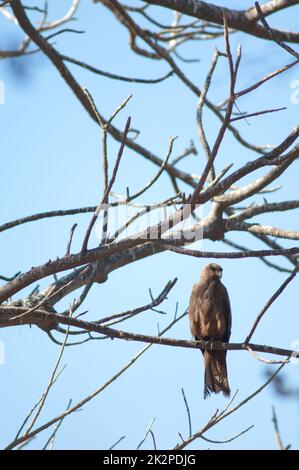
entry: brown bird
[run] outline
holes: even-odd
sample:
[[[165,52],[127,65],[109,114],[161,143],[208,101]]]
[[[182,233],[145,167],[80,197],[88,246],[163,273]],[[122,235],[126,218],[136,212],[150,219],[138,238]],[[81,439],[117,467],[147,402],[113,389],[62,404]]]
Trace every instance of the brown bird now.
[[[191,332],[196,340],[229,342],[231,330],[231,313],[230,302],[227,290],[221,281],[222,273],[222,267],[218,264],[214,263],[210,263],[202,270],[199,282],[193,286],[189,306],[189,316]],[[204,357],[205,369],[204,398],[210,395],[210,392],[218,393],[222,391],[225,396],[230,396],[230,390],[228,382],[225,350],[202,350]]]

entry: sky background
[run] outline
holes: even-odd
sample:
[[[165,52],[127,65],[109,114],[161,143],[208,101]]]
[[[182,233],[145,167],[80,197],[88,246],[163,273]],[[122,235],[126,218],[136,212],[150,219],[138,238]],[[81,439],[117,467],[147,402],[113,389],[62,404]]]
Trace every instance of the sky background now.
[[[0,79],[5,85],[5,104],[0,105],[1,133],[1,188],[0,223],[43,211],[96,205],[102,193],[101,157],[101,133],[48,60],[39,53],[28,57],[0,63]],[[222,409],[228,402],[222,395],[203,400],[203,363],[200,351],[153,345],[129,370],[81,410],[66,418],[57,434],[54,449],[106,449],[124,435],[118,449],[136,449],[153,418],[153,429],[158,449],[172,449],[180,440],[178,433],[188,437],[188,420],[181,392],[183,387],[191,411],[193,432],[199,430],[217,409]],[[200,154],[184,159],[180,168],[199,175],[205,163],[196,129],[196,97],[175,77],[156,85],[144,85],[120,82],[97,76],[75,66],[69,65],[79,83],[89,89],[100,111],[108,117],[130,93],[134,96],[114,122],[117,127],[123,130],[128,115],[132,115],[132,126],[142,132],[137,141],[163,159],[167,150],[169,137],[178,135],[173,154],[173,159],[193,140]],[[168,315],[148,311],[119,326],[125,330],[154,335],[172,320],[177,304],[179,314],[187,308],[191,289],[206,261],[173,253],[163,253],[135,263],[111,273],[108,282],[94,286],[81,310],[89,310],[84,319],[91,320],[146,304],[150,301],[149,287],[156,296],[169,280],[178,277],[177,283],[161,307]],[[0,366],[0,447],[4,447],[13,439],[23,420],[45,389],[60,348],[49,340],[47,335],[36,327],[23,326],[0,330],[0,339],[5,347],[5,363]],[[82,0],[73,26],[86,34],[64,34],[53,39],[58,51],[110,72],[139,78],[156,78],[170,71],[167,64],[137,56],[129,49],[127,32],[103,6]],[[41,424],[64,411],[70,398],[75,403],[103,384],[129,361],[145,345],[139,343],[108,339],[66,348],[62,361],[66,366],[51,392],[37,424]],[[207,433],[206,437],[216,440],[226,440],[253,424],[255,428],[231,443],[218,445],[198,440],[189,449],[276,449],[270,406],[275,405],[283,441],[296,449],[299,442],[298,401],[279,397],[269,388]],[[0,234],[1,275],[9,276],[64,254],[70,228],[78,222],[71,250],[78,252],[90,218],[89,214],[44,220],[20,226]],[[243,341],[259,311],[288,275],[271,269],[254,259],[220,261],[224,269],[223,281],[229,291],[233,313],[232,342]],[[244,112],[287,106],[286,111],[250,120],[250,126],[241,120],[236,126],[246,139],[257,144],[279,144],[298,122],[298,105],[291,103],[292,83],[299,78],[298,68],[294,68],[238,101],[239,108]],[[253,337],[255,343],[290,348],[293,341],[299,340],[298,279],[295,279],[266,314]],[[274,44],[238,33],[231,36],[231,47],[235,58],[238,43],[242,45],[243,56],[240,67],[237,89],[250,85],[268,73],[292,61],[291,56]],[[235,405],[265,382],[265,372],[273,369],[241,351],[228,353],[229,378],[232,392],[239,390]],[[113,191],[124,195],[127,187],[133,192],[142,187],[156,172],[158,168],[126,148]],[[185,57],[201,59],[196,63],[180,65],[197,86],[202,87],[216,45],[223,51],[223,38],[193,43],[180,49]],[[231,163],[237,168],[257,155],[237,145],[228,133],[215,163],[218,172]],[[281,190],[265,196],[269,202],[298,198],[298,162],[280,178]],[[214,75],[210,98],[218,103],[227,96],[229,86],[226,61],[221,59]],[[18,27],[0,15],[0,49],[13,48],[24,38]],[[298,230],[298,210],[254,219],[267,224]],[[299,6],[271,17],[271,26],[298,31]],[[156,187],[142,197],[141,202],[153,203],[173,195],[169,178],[163,174]],[[168,337],[190,339],[188,320],[186,316],[167,333]],[[205,109],[204,120],[209,142],[213,142],[220,123]],[[70,1],[49,2],[50,19],[54,19],[66,14]],[[281,374],[290,386],[298,387],[298,365],[289,364]],[[264,247],[245,234],[237,233],[227,237],[255,249]],[[30,442],[26,449],[40,449],[53,429],[48,429]],[[151,13],[162,22],[171,23],[171,12],[152,7]],[[207,250],[229,251],[224,244],[205,241],[200,248]],[[108,143],[110,170],[119,146],[109,138]],[[228,1],[225,7],[248,8],[253,2]],[[61,312],[74,299],[73,295],[59,305]],[[50,277],[39,282],[41,288],[53,281]],[[98,241],[93,233],[89,246],[97,246]],[[153,448],[150,438],[142,448]],[[254,196],[253,201],[262,202],[264,196]],[[23,297],[32,290],[32,286],[21,293]],[[38,15],[32,13],[31,20],[38,20]],[[129,3],[136,6],[142,3],[137,0]],[[297,245],[286,241],[283,246]],[[208,214],[208,207],[203,207],[203,213]],[[26,5],[38,4],[27,0]],[[252,178],[244,178],[244,184]]]

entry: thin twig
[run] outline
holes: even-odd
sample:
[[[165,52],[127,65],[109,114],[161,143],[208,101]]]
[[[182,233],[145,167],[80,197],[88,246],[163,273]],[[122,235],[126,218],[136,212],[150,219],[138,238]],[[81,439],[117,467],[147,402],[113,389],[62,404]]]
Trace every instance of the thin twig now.
[[[126,140],[127,135],[130,127],[131,120],[130,116],[127,120],[123,135],[122,143],[121,144],[114,167],[112,175],[107,188],[100,203],[97,207],[91,220],[86,232],[82,246],[81,252],[84,253],[87,251],[88,243],[91,231],[97,219],[100,212],[103,208],[103,205],[113,186],[117,173],[119,165],[123,152]]]
[[[259,16],[259,18],[265,28],[268,32],[270,38],[279,45],[279,46],[298,59],[299,59],[299,54],[292,48],[283,42],[272,29],[267,22],[260,7],[259,2],[255,1],[255,6]]]
[[[58,424],[54,426],[54,430],[53,431],[44,445],[42,450],[46,450],[49,444],[50,445],[51,443],[51,451],[53,447],[54,440],[59,429],[64,419],[63,417],[58,423]],[[67,411],[70,407],[72,402],[72,399],[70,399],[66,409]]]
[[[112,74],[112,73],[101,70],[86,63],[70,57],[65,55],[61,55],[62,60],[76,65],[81,67],[89,71],[98,75],[104,76],[110,79],[133,83],[152,84],[156,84],[161,82],[167,79],[173,75],[173,71],[171,71],[159,78],[155,79],[144,79],[133,77],[127,77],[116,74]]]
[[[62,358],[63,353],[64,351],[68,336],[68,329],[64,340],[64,341],[61,348],[59,353],[48,384],[45,391],[42,395],[41,399],[36,412],[32,420],[25,433],[24,432],[24,437],[27,438],[31,437],[30,432],[37,420],[41,412],[46,400],[49,393],[56,379],[56,373]]]
[[[269,308],[274,302],[281,294],[288,285],[295,277],[297,274],[299,269],[299,265],[297,265],[294,269],[293,271],[283,283],[276,291],[271,297],[263,308],[260,312],[255,320],[253,325],[251,329],[244,342],[246,344],[248,344],[254,333],[259,323],[263,316]]]
[[[257,395],[262,392],[264,388],[266,388],[273,380],[285,365],[286,364],[282,364],[270,377],[264,384],[247,397],[234,407],[223,414],[219,415],[220,416],[215,415],[215,416],[211,418],[207,424],[203,426],[203,428],[188,439],[183,442],[175,447],[175,450],[182,450],[192,442],[201,437],[207,431],[213,427],[217,424],[222,420],[236,411],[243,406]]]
[[[146,192],[149,188],[153,186],[154,182],[155,184],[163,172],[167,165],[167,164],[172,152],[174,141],[179,137],[177,136],[170,138],[168,150],[160,168],[156,174],[143,188],[132,195],[129,195],[129,197],[127,197],[127,202],[130,202]]]
[[[10,277],[5,276],[1,275],[0,276],[0,280],[2,280],[8,282],[12,281],[13,280],[21,274],[21,271],[18,271],[17,273]]]
[[[210,85],[211,81],[219,56],[219,52],[217,48],[215,48],[212,62],[209,70],[201,93],[199,97],[197,107],[196,114],[196,118],[197,128],[202,146],[207,159],[209,160],[211,152],[203,126],[202,117],[203,108],[205,101]],[[210,174],[210,179],[215,181],[216,176],[215,171],[213,165]]]
[[[132,310],[132,309],[124,312],[107,316],[96,321],[96,323],[101,324],[106,323],[111,320],[114,320],[121,317],[125,317],[129,318],[138,314],[142,312],[153,308],[161,304],[167,297],[167,296],[172,288],[173,288],[177,281],[177,277],[173,281],[169,281],[162,291],[159,295],[159,296],[154,299],[152,299],[152,302],[146,305]]]
[[[112,383],[116,380],[140,358],[153,344],[148,344],[143,348],[123,367],[104,384],[98,388],[71,408],[62,413],[38,428],[37,428],[27,435],[21,436],[20,438],[16,439],[7,446],[6,450],[12,449],[27,440],[38,434],[62,419],[63,418],[68,415],[79,409],[109,386]],[[171,322],[160,334],[161,336],[167,331],[176,323],[181,319],[186,316],[187,312],[184,313]]]
[[[185,394],[183,387],[181,390],[184,402],[186,409],[188,420],[189,432],[189,436],[187,437],[191,437],[192,435],[192,427],[191,416],[189,407]]]
[[[210,252],[197,250],[193,250],[185,248],[178,246],[173,246],[174,241],[170,240],[167,244],[167,240],[163,240],[162,244],[163,248],[176,253],[199,258],[232,259],[242,259],[254,257],[258,258],[268,256],[279,256],[289,254],[299,254],[299,247],[295,247],[286,249],[268,250],[251,250],[235,252]]]
[[[92,286],[92,284],[90,281],[84,288],[81,294],[80,295],[64,313],[63,311],[63,314],[68,316],[72,313],[70,312],[74,313],[82,304],[86,298]]]
[[[270,267],[275,269],[280,272],[292,273],[292,270],[288,269],[276,264],[276,263],[271,262],[263,257],[258,258],[265,264]],[[246,251],[250,251],[248,248],[237,243],[231,241],[226,238],[225,237],[222,241],[222,243],[239,250]]]
[[[155,436],[152,430],[150,429],[149,431],[152,438],[154,449],[155,450],[157,450],[156,441]]]
[[[235,440],[242,435],[246,433],[253,428],[254,428],[254,425],[252,425],[250,426],[241,432],[234,436],[225,440],[214,440],[207,438],[205,436],[201,436],[199,437],[207,442],[208,442],[216,444],[220,444],[229,443]]]
[[[73,237],[74,233],[75,230],[78,225],[76,222],[72,227],[70,231],[69,237],[67,245],[66,253],[65,254],[66,256],[70,254],[70,251]]]
[[[136,449],[137,450],[139,450],[142,445],[145,441],[147,437],[150,433],[152,427],[154,423],[156,418],[153,418],[151,421],[149,426],[145,433],[143,438],[138,445]]]
[[[285,360],[270,360],[263,358],[258,355],[248,346],[246,348],[254,358],[261,362],[268,364],[274,365],[275,364],[279,364],[288,363],[290,362],[290,358],[288,358]]]
[[[288,109],[285,107],[280,107],[282,108],[278,108],[260,111],[255,112],[246,114],[243,114],[240,116],[235,117],[230,119],[230,122],[238,121],[244,119],[257,116],[266,114],[280,111]]]
[[[126,436],[122,436],[113,444],[112,445],[109,449],[110,450],[114,449],[123,439],[125,439]]]
[[[25,320],[24,319],[23,317],[27,316],[31,314],[35,311],[38,310],[47,303],[48,303],[50,299],[56,298],[56,296],[62,292],[62,291],[67,290],[70,285],[76,282],[78,276],[81,276],[90,269],[90,266],[85,267],[82,271],[77,273],[77,275],[67,283],[62,285],[58,290],[56,284],[52,285],[52,286],[49,291],[40,302],[31,308],[27,309],[25,312],[18,316],[13,318],[11,318],[11,321],[18,319],[18,320],[22,318],[21,322]]]
[[[275,408],[276,407],[272,406],[272,421],[274,426],[275,434],[275,439],[277,443],[279,451],[280,450],[284,450],[284,446],[283,446],[282,442],[278,425],[277,417],[276,415]]]
[[[240,97],[258,88],[269,80],[288,70],[299,63],[299,58],[295,61],[290,63],[285,66],[280,68],[275,71],[270,73],[257,82],[247,88],[235,93],[236,98]]]
[[[227,56],[229,65],[230,75],[230,96],[223,121],[210,154],[209,158],[198,183],[195,189],[188,202],[193,207],[197,201],[198,196],[202,190],[204,185],[213,165],[217,155],[225,133],[228,128],[231,117],[232,110],[235,99],[234,93],[236,78],[230,47],[226,15],[223,12],[224,31],[224,35],[226,51]]]
[[[81,214],[93,212],[96,210],[96,206],[89,206],[87,207],[79,208],[64,210],[57,210],[49,211],[31,215],[8,222],[0,226],[0,232],[2,232],[20,225],[31,222],[41,220],[47,218],[58,217],[62,217],[70,215]]]

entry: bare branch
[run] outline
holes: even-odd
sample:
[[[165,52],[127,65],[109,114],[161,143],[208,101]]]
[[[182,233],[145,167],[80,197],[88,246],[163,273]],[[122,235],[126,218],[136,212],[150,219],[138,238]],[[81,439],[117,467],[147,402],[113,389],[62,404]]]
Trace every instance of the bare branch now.
[[[58,424],[54,426],[54,430],[53,431],[46,442],[42,450],[45,450],[51,445],[50,449],[52,450],[54,441],[57,433],[64,419],[63,417],[58,423]],[[71,399],[70,399],[66,409],[68,410],[70,408],[72,401]]]
[[[276,407],[272,406],[272,420],[274,427],[275,434],[275,438],[279,450],[287,450],[291,447],[290,444],[285,447],[283,446],[282,441],[280,434],[277,417],[276,414],[275,408]]]
[[[260,261],[261,261],[268,266],[277,270],[280,272],[292,273],[292,269],[288,269],[276,264],[268,260],[263,257],[259,257]],[[249,248],[244,246],[227,239],[228,238],[225,238],[221,241],[225,244],[238,250],[247,251],[251,251],[248,249]],[[276,248],[279,249],[284,249],[282,248]],[[286,256],[288,255],[283,255]]]
[[[0,280],[6,281],[9,282],[13,280],[21,274],[21,271],[18,272],[12,276],[10,277],[5,276],[1,275],[0,276]]]
[[[285,211],[291,210],[299,208],[299,200],[292,200],[288,201],[274,203],[266,203],[258,205],[254,205],[228,217],[230,220],[234,220],[238,222],[243,221],[264,213],[276,212]]]
[[[207,159],[209,160],[211,152],[206,136],[203,126],[202,117],[203,108],[205,101],[210,85],[211,81],[219,56],[219,51],[215,48],[212,62],[209,70],[201,93],[198,101],[196,113],[196,118],[197,128],[202,146]],[[216,176],[215,171],[212,165],[210,176],[210,180],[215,180]]]
[[[132,83],[151,84],[156,84],[161,82],[165,80],[173,75],[173,71],[168,72],[168,73],[161,77],[156,79],[144,79],[132,77],[126,77],[101,70],[90,65],[84,62],[70,57],[65,55],[60,55],[62,60],[76,65],[81,67],[89,71],[98,75],[104,76],[111,79],[116,80]]]
[[[104,384],[91,393],[91,394],[84,398],[75,405],[38,428],[37,428],[27,435],[22,436],[10,443],[5,449],[9,450],[14,448],[23,442],[28,440],[54,424],[58,422],[70,414],[79,409],[99,394],[104,390],[112,383],[116,380],[128,369],[153,345],[149,344],[142,349],[126,364]],[[160,337],[171,328],[175,324],[186,315],[186,311],[184,313],[172,321],[160,334]]]
[[[114,449],[123,439],[125,439],[126,436],[122,436],[108,449],[110,450]]]
[[[66,256],[70,254],[70,251],[73,237],[74,233],[75,230],[78,224],[76,223],[74,224],[73,224],[72,228],[71,228],[68,241],[67,246],[66,252]]]
[[[166,155],[162,163],[161,167],[158,171],[157,173],[143,188],[132,195],[127,196],[126,201],[126,202],[130,202],[146,192],[149,188],[153,186],[159,178],[165,169],[172,152],[174,142],[177,138],[178,136],[170,138],[168,150]]]
[[[286,107],[282,107],[280,108],[270,109],[246,114],[246,113],[236,117],[230,119],[230,122],[233,122],[249,118],[271,113],[280,111],[288,109]]]
[[[272,360],[266,359],[258,355],[248,346],[247,345],[247,349],[254,358],[263,363],[268,364],[274,365],[275,364],[281,364],[288,363],[290,362],[290,358],[289,358],[285,360]]]
[[[238,222],[231,220],[233,221],[227,221],[226,226],[226,230],[237,231],[243,231],[256,234],[267,235],[273,236],[279,238],[294,240],[299,240],[299,231],[287,230],[271,226],[255,224],[251,224],[243,222]]]
[[[286,364],[282,364],[270,377],[265,383],[250,395],[243,400],[233,408],[229,410],[224,413],[217,415],[217,411],[215,414],[201,430],[191,436],[191,437],[175,447],[175,450],[179,450],[183,449],[195,440],[201,437],[205,432],[213,427],[228,416],[230,415],[246,404],[249,401],[262,392],[262,390],[268,386],[273,380],[285,365]]]
[[[123,139],[121,144],[113,170],[112,175],[107,188],[100,203],[97,208],[93,216],[87,229],[81,249],[82,253],[85,253],[87,250],[89,238],[93,227],[97,219],[99,214],[103,207],[103,204],[105,204],[108,196],[113,186],[117,173],[121,158],[122,158],[124,148],[131,121],[130,116],[127,120],[125,128],[123,135]]]
[[[275,250],[253,250],[234,252],[206,252],[197,250],[193,250],[177,246],[173,246],[170,244],[163,244],[163,248],[172,251],[176,253],[190,256],[198,258],[231,259],[241,259],[254,257],[275,256],[279,256],[289,254],[295,254],[299,253],[299,247],[295,247],[287,249]]]
[[[284,49],[293,56],[299,59],[299,54],[292,48],[283,42],[283,41],[278,33],[270,27],[265,18],[258,2],[256,0],[255,4],[259,17],[268,34],[269,38],[276,42],[280,47]]]
[[[259,323],[263,316],[269,308],[274,302],[281,294],[288,285],[295,277],[297,274],[299,269],[299,265],[298,264],[290,275],[276,291],[271,297],[258,315],[250,331],[245,340],[245,344],[248,344],[254,333]]]
[[[64,351],[68,336],[68,330],[66,334],[66,335],[55,364],[55,365],[51,374],[49,382],[46,388],[44,393],[43,393],[39,404],[36,412],[24,435],[25,439],[29,434],[30,432],[37,420],[43,408],[48,395],[55,381],[58,368],[61,361],[62,357]]]
[[[40,220],[47,218],[58,217],[62,217],[70,215],[80,214],[94,212],[97,206],[89,206],[87,207],[79,208],[63,210],[57,210],[44,212],[28,216],[8,222],[0,226],[0,233],[7,230],[18,226],[23,224]]]
[[[169,338],[163,338],[159,336],[151,336],[142,334],[127,332],[106,327],[101,325],[96,322],[89,322],[77,318],[69,317],[55,313],[50,313],[44,310],[35,310],[30,317],[26,316],[22,324],[35,324],[38,326],[52,322],[52,329],[56,329],[57,324],[62,324],[78,328],[86,331],[99,333],[112,338],[116,338],[124,340],[136,341],[175,347],[180,347],[192,349],[223,350],[235,351],[240,350],[247,350],[248,345],[253,351],[279,355],[282,356],[288,356],[299,357],[299,352],[294,350],[284,349],[270,346],[247,343],[223,343],[216,341],[211,344],[211,342],[201,341],[191,341]],[[16,320],[10,323],[10,317],[14,317],[23,313],[25,309],[20,307],[5,307],[0,307],[0,311],[2,323],[1,326],[12,326],[16,324]]]
[[[268,81],[280,74],[291,68],[299,63],[299,62],[298,58],[297,60],[285,66],[280,68],[273,72],[267,75],[257,82],[249,87],[240,91],[235,94],[236,98],[240,97],[256,89]]]
[[[126,317],[126,319],[130,318],[138,314],[147,310],[149,310],[161,304],[167,297],[167,296],[176,283],[177,282],[177,278],[176,277],[173,281],[169,281],[162,291],[159,295],[159,296],[154,299],[148,304],[144,306],[131,310],[126,311],[121,313],[115,314],[98,319],[96,323],[101,324],[109,322],[107,321],[118,319],[116,318]]]
[[[173,10],[173,9],[191,17],[196,18],[220,25],[223,25],[223,11],[227,17],[228,27],[230,28],[245,32],[262,39],[269,39],[268,31],[257,23],[257,17],[256,12],[252,12],[252,9],[247,10],[235,10],[216,5],[198,0],[190,2],[183,0],[147,0],[147,4],[154,5],[158,5]],[[286,41],[297,43],[299,42],[299,33],[295,32],[278,30],[272,30],[278,39]],[[287,6],[297,4],[298,0],[290,0]],[[267,14],[277,11],[274,9],[271,12],[271,7],[266,8]],[[276,9],[286,8],[286,4]],[[96,0],[101,2],[104,0]]]
[[[187,437],[191,437],[192,435],[192,427],[191,416],[189,407],[185,394],[183,387],[181,390],[184,402],[186,409],[188,421],[189,432],[189,436]]]
[[[250,426],[241,432],[234,436],[225,440],[212,440],[202,435],[200,438],[207,442],[213,443],[216,444],[220,444],[229,443],[235,440],[242,435],[246,433],[250,430],[254,428],[254,425],[252,425]]]
[[[138,445],[136,449],[137,450],[139,450],[142,445],[145,441],[148,435],[149,435],[156,418],[153,418],[151,421],[151,422],[148,428],[145,433],[144,437],[143,438]]]

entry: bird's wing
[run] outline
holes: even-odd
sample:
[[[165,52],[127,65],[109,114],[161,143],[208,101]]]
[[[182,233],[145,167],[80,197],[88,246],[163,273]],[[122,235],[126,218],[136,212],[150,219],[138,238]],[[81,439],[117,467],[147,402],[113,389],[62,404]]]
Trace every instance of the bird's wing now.
[[[229,342],[229,340],[231,333],[231,329],[232,319],[230,301],[229,296],[227,290],[223,284],[222,285],[223,307],[223,314],[225,319],[226,325],[225,333],[224,333],[223,337],[223,341],[225,342]]]
[[[191,333],[195,338],[200,338],[200,326],[199,305],[199,299],[198,284],[195,284],[193,287],[190,299],[189,306],[189,317]]]

